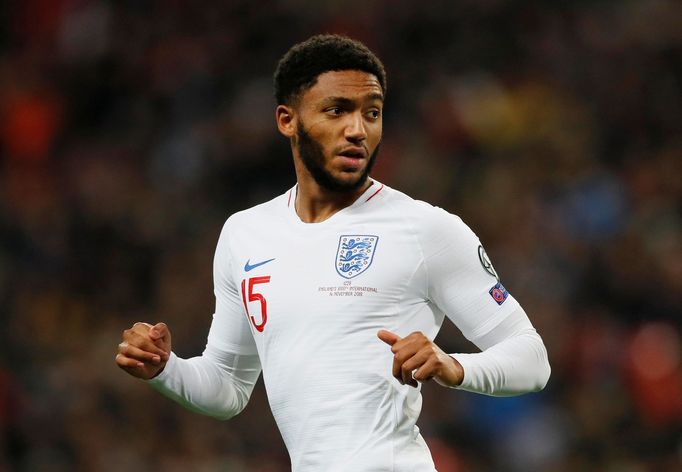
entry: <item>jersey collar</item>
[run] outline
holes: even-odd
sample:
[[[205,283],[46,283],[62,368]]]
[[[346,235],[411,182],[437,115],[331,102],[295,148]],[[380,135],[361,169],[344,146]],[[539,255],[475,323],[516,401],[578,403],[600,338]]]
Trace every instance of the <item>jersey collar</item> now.
[[[304,223],[298,216],[295,209],[295,200],[298,188],[298,184],[296,184],[285,194],[286,196],[285,201],[289,215],[300,224],[312,226],[315,225],[322,225],[330,221],[335,220],[338,216],[346,213],[352,209],[363,205],[371,200],[383,190],[386,185],[371,178],[371,185],[350,205],[339,211],[326,220],[318,223]]]

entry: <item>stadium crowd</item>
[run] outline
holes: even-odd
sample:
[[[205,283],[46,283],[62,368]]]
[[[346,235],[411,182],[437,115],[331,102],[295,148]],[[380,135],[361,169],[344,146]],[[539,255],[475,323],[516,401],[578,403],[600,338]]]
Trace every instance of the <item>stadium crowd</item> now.
[[[669,471],[682,469],[682,53],[681,4],[672,0],[547,2],[513,0],[412,2],[408,1],[159,1],[29,0],[3,3],[0,12],[0,471],[288,471],[290,463],[260,385],[243,413],[226,424],[185,411],[119,370],[113,361],[121,331],[136,321],[167,321],[173,332],[173,346],[182,357],[201,353],[213,309],[211,263],[220,228],[229,214],[283,193],[295,183],[288,144],[275,130],[271,78],[277,59],[291,45],[317,32],[342,32],[366,42],[386,63],[389,79],[382,148],[374,176],[386,184],[460,215],[479,235],[509,291],[522,303],[547,344],[553,373],[545,392],[513,398],[488,398],[426,384],[420,426],[441,471]],[[451,353],[473,349],[447,321],[437,341]]]

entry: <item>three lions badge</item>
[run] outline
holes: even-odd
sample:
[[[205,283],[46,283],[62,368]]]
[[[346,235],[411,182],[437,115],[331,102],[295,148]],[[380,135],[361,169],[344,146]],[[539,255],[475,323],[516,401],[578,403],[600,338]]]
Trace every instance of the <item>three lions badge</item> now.
[[[342,235],[339,239],[339,243],[336,255],[335,267],[338,274],[347,279],[351,279],[359,275],[367,270],[371,266],[378,240],[378,236],[370,235]]]

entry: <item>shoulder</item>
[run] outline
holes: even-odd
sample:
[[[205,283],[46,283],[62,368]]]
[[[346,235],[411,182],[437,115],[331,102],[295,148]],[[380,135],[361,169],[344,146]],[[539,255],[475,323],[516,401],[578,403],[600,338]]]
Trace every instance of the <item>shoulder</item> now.
[[[395,189],[387,188],[385,203],[395,214],[399,218],[403,219],[406,225],[412,229],[414,233],[422,239],[428,240],[442,236],[447,236],[449,240],[455,237],[468,239],[476,236],[459,216],[426,202],[415,199]]]
[[[247,231],[254,228],[254,226],[259,227],[265,225],[270,225],[283,215],[287,208],[287,200],[289,191],[268,201],[234,213],[227,218],[223,228],[223,233],[243,230]]]
[[[223,225],[217,244],[216,256],[230,253],[233,246],[238,242],[249,241],[253,234],[259,234],[271,232],[278,221],[284,221],[283,215],[286,213],[288,192],[274,198],[269,201],[259,204],[247,209],[236,212],[229,216]]]

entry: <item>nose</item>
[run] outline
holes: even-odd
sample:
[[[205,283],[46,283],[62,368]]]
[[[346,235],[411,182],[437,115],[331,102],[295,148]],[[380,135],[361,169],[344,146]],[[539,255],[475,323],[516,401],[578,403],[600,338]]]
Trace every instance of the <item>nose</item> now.
[[[363,118],[362,113],[355,113],[349,114],[349,121],[345,129],[345,136],[347,140],[351,142],[358,143],[363,141],[367,139],[367,132]]]

